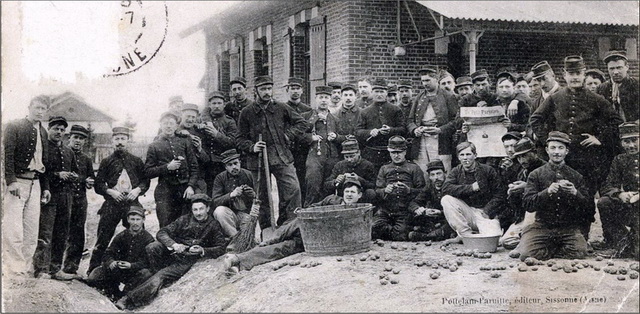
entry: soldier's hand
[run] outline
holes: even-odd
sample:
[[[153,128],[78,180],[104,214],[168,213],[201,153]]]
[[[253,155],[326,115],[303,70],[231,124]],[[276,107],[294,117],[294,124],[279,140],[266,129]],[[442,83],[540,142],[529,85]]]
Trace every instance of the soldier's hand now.
[[[336,177],[335,181],[335,185],[338,185],[343,183],[345,179],[345,174],[340,174]]]
[[[526,182],[522,181],[516,181],[510,184],[509,185],[507,193],[509,194],[524,190],[524,189],[526,186]]]
[[[250,216],[257,217],[259,216],[260,206],[260,204],[258,203],[253,203],[249,213]]]
[[[253,147],[253,152],[257,153],[260,152],[266,148],[266,142],[262,141],[259,141],[255,143]]]
[[[11,193],[10,194],[19,198],[21,198],[19,185],[18,184],[17,182],[13,182],[7,186],[7,190]]]
[[[485,107],[487,106],[487,102],[483,100],[482,100],[477,103],[477,107]]]
[[[566,185],[561,186],[562,190],[572,195],[576,195],[577,194],[577,190],[574,184],[568,181],[564,184]]]
[[[420,208],[417,208],[414,212],[416,216],[424,215],[426,212],[426,208],[422,207],[418,207]]]
[[[559,184],[555,182],[554,183],[550,183],[552,184],[547,188],[547,192],[550,194],[554,194],[558,192],[559,190]]]
[[[472,190],[475,191],[479,191],[480,189],[478,182],[477,181],[473,183],[472,186]]]
[[[393,184],[389,184],[385,187],[384,192],[384,193],[389,194],[391,194],[392,193],[394,189],[394,185]]]
[[[512,100],[509,105],[507,109],[507,115],[510,119],[511,118],[517,114],[518,110],[518,105],[519,101],[517,100]]]
[[[322,136],[318,135],[312,135],[312,141],[315,142],[321,141],[323,138]]]
[[[51,199],[51,194],[49,190],[46,190],[42,191],[41,205],[44,205],[48,203]]]
[[[132,190],[128,193],[126,195],[126,200],[131,201],[132,201],[136,200],[140,193],[141,193],[141,189],[138,187],[136,187],[136,188]]]
[[[441,133],[441,129],[437,127],[426,127],[426,128],[425,132],[430,135],[436,135]]]
[[[176,159],[173,159],[172,161],[167,164],[167,168],[169,171],[173,171],[179,169],[181,165],[181,161]]]
[[[404,183],[402,182],[397,182],[396,184],[396,188],[399,194],[405,195],[406,194],[410,193],[410,187]]]
[[[118,265],[118,261],[112,261],[114,262],[110,263],[108,267],[110,267],[108,268],[112,270],[115,269]]]
[[[618,196],[619,199],[624,203],[629,203],[631,199],[632,195],[632,193],[630,192],[621,192]]]
[[[506,118],[505,119],[501,121],[503,126],[503,127],[508,129],[510,128],[512,124],[510,120],[511,119]]]
[[[243,190],[242,186],[238,186],[230,193],[230,197],[233,198],[237,197],[243,194]]]
[[[61,172],[57,172],[57,176],[64,181],[70,181],[73,177],[72,173],[67,171],[59,171]]]
[[[255,198],[256,196],[255,190],[251,187],[247,186],[244,186],[243,189],[242,194],[250,198]]]
[[[183,253],[189,247],[183,244],[177,243],[175,243],[171,246],[175,252],[179,254]]]
[[[131,268],[131,264],[129,262],[125,261],[118,261],[117,264],[118,268],[123,269],[129,269]]]
[[[127,197],[123,193],[113,189],[108,189],[107,192],[108,195],[118,202],[121,202],[125,200],[126,198]]]
[[[462,124],[461,131],[463,133],[468,133],[470,130],[470,124],[466,122]]]
[[[336,139],[337,138],[337,134],[333,132],[330,132],[327,136],[327,140],[330,141],[332,141]]]
[[[437,217],[441,215],[442,213],[442,211],[437,209],[429,208],[427,209],[426,210],[425,215],[429,217]]]
[[[209,135],[213,137],[214,137],[218,136],[219,132],[213,125],[207,125],[204,127],[204,131]]]
[[[201,144],[201,138],[197,136],[193,135],[191,135],[192,142],[194,146],[197,150],[200,150]]]
[[[194,189],[190,186],[185,189],[183,196],[184,199],[190,199],[192,195],[194,195],[195,194]]]
[[[592,145],[600,146],[601,144],[601,143],[596,137],[592,135],[587,133],[583,133],[582,136],[586,136],[588,138],[579,143],[581,144],[580,145],[587,147],[594,146]]]
[[[379,132],[384,135],[390,134],[389,133],[391,129],[388,125],[383,125],[380,129],[380,131]]]
[[[204,252],[204,248],[199,245],[194,245],[189,248],[189,253],[194,254],[202,255]]]
[[[375,137],[379,135],[380,131],[379,129],[375,129],[375,128],[371,130],[370,133],[370,137]]]
[[[421,137],[423,133],[423,127],[421,126],[416,128],[415,128],[413,132],[415,137]]]

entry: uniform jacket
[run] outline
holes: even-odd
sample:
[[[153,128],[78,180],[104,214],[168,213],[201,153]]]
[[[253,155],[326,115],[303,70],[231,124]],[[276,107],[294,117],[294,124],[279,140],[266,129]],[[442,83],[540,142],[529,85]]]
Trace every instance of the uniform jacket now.
[[[638,81],[634,78],[628,77],[623,79],[619,86],[619,93],[620,103],[612,99],[612,90],[613,86],[611,81],[603,82],[598,88],[597,92],[614,105],[616,112],[622,110],[625,116],[625,121],[635,121],[640,118],[638,102],[640,98],[640,87]]]
[[[199,172],[201,175],[205,172],[209,165],[210,160],[210,153],[204,148],[205,137],[209,137],[207,136],[204,131],[195,127],[187,128],[180,126],[176,132],[176,135],[180,137],[186,138],[190,135],[198,136],[201,140],[201,146],[199,150],[194,146],[192,146],[198,162]]]
[[[438,88],[434,103],[432,104],[435,114],[437,122],[435,126],[440,128],[441,132],[438,136],[438,153],[441,155],[448,155],[452,154],[452,136],[456,128],[455,120],[459,110],[455,95],[440,88]],[[407,126],[408,136],[416,138],[412,141],[411,154],[412,159],[417,158],[419,154],[421,141],[415,137],[414,130],[422,125],[422,120],[429,104],[427,100],[426,91],[423,91],[416,97],[414,101],[407,119]]]
[[[360,119],[356,131],[356,136],[360,144],[369,147],[382,148],[386,149],[389,138],[395,135],[406,136],[406,121],[401,109],[387,102],[381,102],[379,103],[374,103],[361,111]],[[372,129],[382,127],[382,125],[388,125],[390,128],[390,132],[386,135],[379,134],[379,135],[370,139],[370,133]]]
[[[342,106],[334,116],[336,119],[336,124],[338,137],[336,139],[336,143],[341,143],[345,140],[347,135],[351,135],[355,136],[357,127],[360,117],[361,113],[361,109],[355,106],[350,109],[346,109]]]
[[[302,138],[302,142],[309,146],[308,158],[313,156],[317,156],[318,149],[320,150],[321,156],[329,158],[339,158],[340,156],[341,142],[338,141],[338,137],[332,141],[327,141],[328,134],[332,132],[338,134],[337,119],[330,113],[327,114],[326,119],[320,119],[317,109],[303,113],[303,117],[306,119],[309,126]],[[320,145],[312,139],[313,134],[317,134],[323,138],[320,142]],[[347,134],[341,134],[343,138]]]
[[[38,130],[34,127],[32,122],[25,118],[8,123],[4,131],[4,154],[5,180],[7,185],[16,182],[16,176],[28,171],[28,167],[34,155],[36,146],[37,132],[40,132],[42,148],[42,161],[46,168],[48,156],[48,134],[45,128],[40,124]],[[39,179],[42,191],[49,190],[47,176],[41,175]]]
[[[379,171],[376,181],[376,194],[381,203],[383,209],[396,213],[409,214],[408,210],[409,202],[414,199],[419,192],[425,187],[424,173],[419,166],[410,161],[406,161],[401,164],[388,163],[382,166]],[[384,190],[388,184],[396,183],[401,182],[409,186],[410,190],[408,194],[399,194],[394,191],[390,194],[386,194]]]
[[[249,105],[253,104],[253,101],[247,97],[244,101],[240,102],[234,99],[231,101],[226,103],[224,108],[225,114],[233,119],[237,124],[241,110]],[[203,112],[203,116],[209,115],[209,109],[210,108],[206,107]]]
[[[198,164],[196,156],[193,150],[193,146],[190,139],[176,136],[169,137],[165,135],[160,135],[158,139],[151,143],[148,149],[145,164],[145,177],[152,178],[159,177],[159,184],[177,185],[186,184],[192,188],[196,188],[199,175],[198,172]],[[167,167],[167,163],[180,156],[184,158],[179,169],[170,171]]]
[[[79,173],[78,172],[76,157],[73,151],[60,143],[55,143],[51,141],[47,141],[49,146],[48,151],[49,155],[47,164],[45,164],[46,170],[45,174],[48,178],[49,186],[51,192],[71,192],[73,188],[73,183],[70,181],[64,181],[55,174],[58,172],[63,171]]]
[[[167,247],[171,247],[175,243],[183,244],[188,246],[199,245],[204,248],[204,257],[217,258],[225,253],[227,243],[226,243],[224,234],[220,225],[213,217],[209,216],[205,221],[201,222],[197,221],[191,213],[179,217],[173,222],[159,230],[156,237],[158,241]]]
[[[218,206],[225,206],[231,208],[232,210],[247,211],[251,206],[253,201],[254,200],[244,195],[242,195],[232,199],[229,194],[237,187],[243,185],[247,185],[254,188],[254,180],[251,173],[245,169],[240,169],[240,173],[236,176],[232,176],[228,171],[224,171],[216,176],[212,189],[212,193],[214,208]]]
[[[528,212],[536,212],[536,221],[550,227],[563,227],[578,226],[593,217],[588,217],[589,207],[593,200],[588,197],[588,191],[584,183],[583,177],[576,171],[568,166],[564,162],[560,165],[548,163],[533,171],[528,178],[523,197],[523,203]],[[576,196],[561,192],[551,195],[546,191],[551,183],[555,182],[560,179],[565,179],[573,183],[578,191]]]
[[[253,152],[253,147],[258,140],[260,133],[267,146],[268,157],[270,165],[286,165],[293,162],[293,156],[289,148],[290,143],[294,140],[302,136],[308,126],[304,118],[290,107],[282,103],[271,100],[265,110],[260,105],[256,103],[244,108],[241,113],[238,125],[239,129],[237,137],[237,148],[247,154],[247,169],[252,170],[258,170],[258,153]]]
[[[508,107],[513,100],[517,100],[518,104],[517,113],[513,116],[509,118],[511,122],[511,126],[507,130],[508,132],[515,131],[520,132],[524,132],[527,128],[531,112],[529,107],[526,102],[527,97],[520,93],[515,93],[514,96],[507,100],[503,100],[498,97],[498,101],[505,109],[505,116],[507,115],[507,111]]]
[[[619,193],[624,192],[640,191],[639,156],[625,153],[616,156],[613,161],[607,178],[602,190],[602,194],[614,198],[618,197]]]
[[[111,200],[111,197],[106,193],[107,189],[115,187],[118,179],[124,169],[126,170],[131,182],[132,188],[140,188],[140,195],[144,195],[149,188],[150,183],[150,179],[144,176],[144,164],[141,158],[135,156],[128,152],[116,151],[102,160],[97,173],[95,184],[95,189],[96,193],[104,196],[106,200]]]
[[[336,163],[330,176],[325,180],[325,190],[327,191],[334,192],[336,188],[334,180],[336,179],[338,175],[346,173],[356,173],[359,177],[360,182],[363,190],[375,188],[375,183],[376,177],[375,166],[367,160],[362,158],[356,163],[352,163],[346,160],[342,160]],[[340,185],[337,189],[341,189]]]
[[[225,151],[236,147],[235,140],[237,136],[238,130],[236,122],[230,116],[224,115],[215,117],[210,114],[201,116],[204,123],[211,122],[213,125],[219,132],[215,137],[210,135],[203,130],[199,130],[202,135],[201,137],[203,150],[205,150],[209,156],[209,160],[214,163],[222,161],[221,153]]]
[[[435,185],[430,182],[417,194],[414,200],[411,201],[408,208],[410,212],[415,212],[416,208],[422,207],[442,210],[441,200],[444,195],[442,189],[436,189]]]
[[[81,151],[76,151],[72,149],[75,155],[75,160],[76,158],[78,172],[77,173],[79,176],[78,180],[73,183],[73,188],[74,196],[79,197],[86,197],[86,179],[91,178],[95,180],[95,175],[93,167],[93,163],[90,157],[85,154]]]
[[[103,266],[106,270],[113,261],[128,261],[131,265],[131,271],[147,268],[150,266],[145,248],[149,244],[155,241],[153,237],[147,230],[143,230],[135,236],[128,228],[115,236],[106,250],[103,259]]]
[[[370,97],[365,99],[361,98],[356,99],[355,103],[356,107],[357,107],[362,110],[368,107],[373,104],[373,98]]]
[[[448,174],[442,188],[444,194],[453,196],[465,202],[472,207],[481,209],[492,219],[503,212],[505,204],[505,190],[496,170],[490,166],[476,162],[476,167],[474,172],[470,173],[464,170],[461,164],[453,168]],[[479,191],[473,191],[472,184],[477,181],[480,189]]]

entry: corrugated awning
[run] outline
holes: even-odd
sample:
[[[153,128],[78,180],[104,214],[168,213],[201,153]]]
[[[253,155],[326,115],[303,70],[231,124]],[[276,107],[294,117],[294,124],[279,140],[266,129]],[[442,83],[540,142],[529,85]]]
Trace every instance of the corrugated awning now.
[[[577,23],[607,25],[639,25],[639,1],[633,1],[416,1],[426,7],[448,18],[456,19],[523,22]]]

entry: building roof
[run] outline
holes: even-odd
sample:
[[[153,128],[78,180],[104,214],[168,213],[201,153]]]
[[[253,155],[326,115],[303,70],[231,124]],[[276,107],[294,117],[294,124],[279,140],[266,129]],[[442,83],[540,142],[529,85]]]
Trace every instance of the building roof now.
[[[608,25],[639,25],[639,1],[633,1],[416,1],[426,7],[448,18],[454,19],[521,22],[540,22]]]
[[[80,96],[70,92],[66,92],[64,93],[53,97],[53,103],[48,112],[49,116],[57,115],[64,116],[69,121],[107,122],[111,123],[116,120],[107,114],[91,106]]]

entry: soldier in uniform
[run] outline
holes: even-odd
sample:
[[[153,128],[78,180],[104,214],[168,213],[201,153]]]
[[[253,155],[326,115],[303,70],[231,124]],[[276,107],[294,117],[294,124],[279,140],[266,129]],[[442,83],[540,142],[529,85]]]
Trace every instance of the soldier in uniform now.
[[[49,117],[48,130],[48,162],[45,166],[51,193],[51,201],[41,208],[39,227],[38,244],[34,257],[35,278],[44,278],[49,277],[60,280],[69,280],[75,277],[62,271],[62,264],[69,233],[69,228],[72,205],[72,192],[73,185],[78,179],[78,171],[75,155],[71,149],[63,145],[63,137],[68,126],[66,119],[60,116]]]
[[[388,141],[388,152],[391,156],[391,163],[386,164],[380,168],[376,181],[376,194],[378,201],[377,211],[374,216],[374,222],[372,228],[372,238],[397,241],[406,241],[408,238],[408,222],[412,214],[408,208],[409,204],[425,186],[424,174],[420,168],[415,164],[406,160],[407,147],[407,143],[404,137],[396,135],[391,137]]]
[[[89,134],[88,130],[82,126],[78,125],[72,125],[70,132],[69,147],[74,152],[77,164],[78,175],[78,179],[73,182],[73,189],[72,208],[70,224],[68,246],[64,262],[63,272],[71,274],[76,274],[83,255],[85,240],[85,226],[88,204],[87,199],[86,190],[92,188],[95,182],[95,177],[92,159],[82,151]]]
[[[455,93],[455,89],[456,85],[455,79],[452,74],[445,70],[441,70],[443,71],[440,71],[438,83],[440,87],[441,88],[446,91],[450,93]]]
[[[601,191],[602,196],[597,203],[602,223],[603,232],[606,248],[613,249],[613,257],[628,257],[638,259],[639,249],[639,207],[638,196],[640,191],[639,182],[640,177],[638,155],[639,128],[637,122],[626,122],[619,127],[622,145],[626,152],[617,156],[613,161],[606,181]]]
[[[585,88],[592,92],[597,93],[598,93],[598,89],[600,85],[602,85],[605,81],[605,74],[601,71],[598,69],[590,69],[585,72],[586,77],[585,78]]]
[[[567,56],[565,60],[564,76],[568,86],[547,98],[531,117],[530,122],[533,130],[538,138],[546,138],[544,125],[546,125],[553,130],[557,130],[569,135],[571,142],[568,147],[571,152],[566,159],[567,165],[580,173],[584,178],[589,192],[588,197],[593,198],[600,185],[605,180],[610,164],[609,151],[615,149],[616,145],[613,140],[617,132],[617,126],[621,123],[621,119],[614,111],[612,106],[604,98],[585,89],[583,84],[584,80],[585,66],[581,56]],[[587,240],[590,226],[594,220],[595,206],[591,206],[591,210],[583,218],[583,232]]]
[[[481,69],[471,74],[471,77],[473,85],[473,93],[467,95],[459,99],[459,107],[488,107],[495,106],[499,105],[496,95],[491,91],[491,82],[488,75],[487,70]]]
[[[458,96],[458,101],[463,97],[473,92],[473,85],[472,80],[470,76],[461,76],[456,79],[456,86],[455,90]]]
[[[531,85],[531,92],[537,95],[536,98],[532,96],[531,107],[531,116],[536,111],[549,96],[557,93],[560,89],[560,85],[557,83],[555,73],[547,61],[541,61],[533,66],[531,69],[532,76]],[[527,136],[533,139],[536,144],[537,150],[541,158],[548,160],[548,156],[546,155],[545,142],[546,137],[539,138],[537,133],[532,128],[531,122],[527,130]],[[545,135],[554,129],[547,125],[541,125],[540,134],[544,133]]]
[[[253,101],[247,97],[246,86],[246,79],[242,77],[236,77],[230,81],[230,96],[231,100],[225,104],[224,109],[225,114],[233,119],[237,124],[241,110],[246,107],[253,103]],[[205,108],[203,111],[203,115],[207,114],[209,109]]]
[[[356,136],[359,142],[364,148],[362,154],[364,158],[372,162],[377,169],[391,160],[387,149],[387,143],[390,138],[395,135],[404,135],[406,132],[406,121],[401,109],[396,106],[390,104],[386,101],[387,85],[385,79],[376,79],[372,88],[373,100],[373,104],[362,110],[356,132]]]
[[[209,156],[209,161],[205,167],[207,170],[204,174],[204,178],[207,185],[207,191],[211,191],[213,187],[213,181],[218,174],[225,170],[224,163],[221,162],[221,153],[229,149],[235,148],[236,144],[235,140],[238,130],[237,123],[229,116],[225,114],[223,109],[224,97],[221,92],[214,91],[209,94],[207,107],[208,111],[202,118],[202,122],[199,126],[200,131],[205,134],[202,140],[202,145],[204,150]]]
[[[144,174],[144,163],[141,158],[132,154],[127,150],[130,142],[131,130],[125,127],[113,127],[112,132],[112,144],[114,148],[114,152],[100,162],[95,182],[95,189],[96,193],[103,196],[105,200],[98,212],[99,218],[96,240],[87,273],[88,274],[102,263],[105,250],[106,250],[118,224],[122,221],[123,226],[127,229],[128,225],[126,216],[130,206],[142,207],[137,199],[149,189],[150,181]]]
[[[302,198],[305,199],[306,187],[305,179],[306,175],[306,159],[310,148],[309,144],[301,138],[290,139],[290,149],[294,159],[294,165],[302,193]],[[302,116],[306,113],[312,111],[311,107],[300,100],[304,91],[302,87],[303,85],[303,79],[293,77],[288,79],[287,85],[285,85],[289,99],[286,104],[297,113]]]
[[[616,111],[624,121],[637,121],[640,117],[638,102],[640,95],[640,86],[637,80],[628,74],[629,68],[628,59],[625,51],[609,51],[606,55],[603,60],[606,65],[611,80],[603,83],[598,89],[598,93],[606,98],[614,107]]]
[[[337,132],[338,136],[336,140],[338,143],[342,143],[346,138],[349,135],[355,136],[356,128],[360,119],[361,109],[356,104],[356,98],[357,88],[352,84],[345,84],[342,86],[341,93],[342,104],[338,113],[334,115],[337,120]]]
[[[397,89],[398,89],[396,84],[389,84],[388,87],[387,98],[387,102],[388,102],[393,105],[397,105]]]
[[[41,199],[45,205],[51,199],[45,166],[48,162],[48,135],[41,122],[51,103],[51,97],[41,95],[32,99],[28,107],[28,116],[23,119],[9,122],[4,130],[4,175],[6,187],[2,202],[3,209],[2,222],[2,245],[3,275],[13,275],[24,276],[31,272],[34,253],[36,249],[38,236],[38,226],[41,209]]]
[[[508,131],[524,132],[526,129],[530,115],[530,109],[527,103],[528,96],[517,92],[514,88],[516,81],[515,75],[509,72],[501,72],[496,75],[496,84],[498,104],[504,108],[504,113],[508,120],[503,122]]]
[[[402,111],[405,119],[408,119],[413,103],[412,86],[411,81],[407,80],[400,80],[397,85],[398,91],[398,101],[399,99],[398,105]]]
[[[372,83],[371,79],[365,77],[361,79],[357,82],[358,92],[358,99],[356,102],[357,108],[364,109],[373,103],[372,92]]]
[[[342,83],[334,81],[333,81],[326,84],[332,88],[331,101],[331,102],[328,107],[330,112],[335,116],[337,116],[337,113],[340,111],[341,107],[341,95]]]
[[[156,204],[156,212],[161,229],[188,211],[188,200],[194,193],[199,176],[197,158],[193,150],[193,145],[190,138],[179,137],[175,134],[179,118],[170,112],[166,112],[161,115],[160,122],[163,133],[149,145],[145,162],[145,176],[150,179],[158,176],[158,184],[154,192],[154,197]]]
[[[342,190],[344,183],[347,178],[353,178],[359,181],[363,191],[364,199],[369,202],[372,202],[375,196],[376,173],[374,165],[361,157],[358,143],[354,137],[350,137],[341,143],[342,149],[341,153],[345,159],[336,163],[332,170],[331,174],[325,181],[324,185],[326,193],[332,193]]]
[[[195,189],[195,193],[205,193],[210,190],[207,186],[205,179],[205,174],[209,171],[211,171],[210,158],[208,152],[204,150],[202,145],[203,139],[207,136],[204,132],[205,124],[197,124],[197,119],[199,114],[198,105],[187,103],[183,105],[181,113],[182,114],[180,124],[176,132],[178,136],[190,138],[193,145],[193,150],[197,157],[199,170],[199,176],[197,185]],[[231,123],[235,125],[235,122]]]

